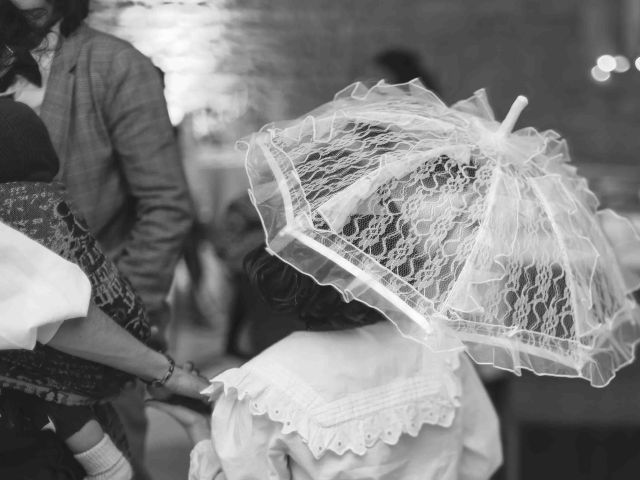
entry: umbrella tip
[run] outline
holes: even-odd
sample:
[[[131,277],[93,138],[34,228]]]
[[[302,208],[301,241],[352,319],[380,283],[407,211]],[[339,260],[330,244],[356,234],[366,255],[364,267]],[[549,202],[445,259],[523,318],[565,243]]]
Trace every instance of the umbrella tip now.
[[[528,105],[528,100],[526,96],[520,95],[516,99],[512,105],[507,115],[501,124],[498,131],[500,134],[505,136],[511,133],[520,115],[524,108]]]

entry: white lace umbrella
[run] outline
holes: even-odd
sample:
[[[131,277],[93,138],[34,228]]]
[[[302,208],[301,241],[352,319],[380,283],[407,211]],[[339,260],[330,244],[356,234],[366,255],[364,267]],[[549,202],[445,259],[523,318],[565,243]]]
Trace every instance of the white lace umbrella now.
[[[474,360],[517,372],[525,367],[538,374],[583,377],[598,387],[607,384],[618,368],[633,360],[633,347],[640,336],[639,311],[630,294],[639,283],[623,269],[600,222],[603,214],[620,235],[616,242],[626,242],[626,252],[640,244],[630,224],[611,212],[597,213],[597,199],[571,166],[565,142],[553,131],[539,132],[531,128],[510,132],[527,100],[519,96],[502,125],[496,122],[483,90],[449,108],[417,81],[401,85],[378,84],[370,89],[356,83],[336,95],[335,100],[294,121],[268,125],[246,142],[246,167],[251,183],[251,194],[263,222],[270,251],[322,284],[333,284],[348,301],[355,298],[383,312],[407,336],[435,349],[467,348]]]

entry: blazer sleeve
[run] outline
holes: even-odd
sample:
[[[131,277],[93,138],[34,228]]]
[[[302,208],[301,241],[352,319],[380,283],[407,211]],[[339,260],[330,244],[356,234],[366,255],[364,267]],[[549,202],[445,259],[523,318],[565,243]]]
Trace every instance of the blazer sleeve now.
[[[118,51],[113,60],[107,81],[104,110],[111,141],[130,192],[134,200],[136,212],[136,221],[121,254],[116,260],[116,264],[128,278],[151,312],[161,307],[170,287],[175,266],[182,249],[183,243],[192,223],[192,207],[173,129],[169,119],[160,74],[150,60],[132,47]]]

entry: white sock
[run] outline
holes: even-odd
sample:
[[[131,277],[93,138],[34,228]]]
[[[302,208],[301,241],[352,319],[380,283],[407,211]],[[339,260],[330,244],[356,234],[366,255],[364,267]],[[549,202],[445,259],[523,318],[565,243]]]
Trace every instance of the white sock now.
[[[75,459],[81,464],[87,473],[85,480],[131,480],[133,477],[133,472],[131,466],[120,450],[115,446],[109,436],[105,434],[102,440],[92,448],[84,452],[74,455]]]

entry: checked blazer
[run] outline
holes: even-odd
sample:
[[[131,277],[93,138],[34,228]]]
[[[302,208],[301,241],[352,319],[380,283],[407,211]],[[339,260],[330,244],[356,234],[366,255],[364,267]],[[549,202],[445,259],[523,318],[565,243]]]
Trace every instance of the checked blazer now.
[[[192,221],[192,207],[172,127],[168,115],[160,75],[150,60],[125,41],[93,29],[83,24],[70,36],[60,39],[61,44],[54,57],[41,111],[41,117],[47,126],[61,162],[58,178],[66,187],[68,198],[74,209],[85,218],[91,230],[107,254],[130,280],[150,311],[162,308],[172,280],[173,271]]]

